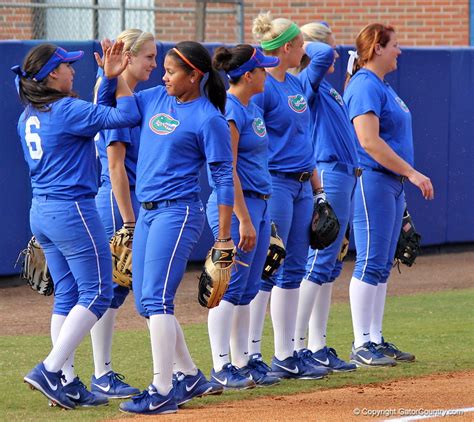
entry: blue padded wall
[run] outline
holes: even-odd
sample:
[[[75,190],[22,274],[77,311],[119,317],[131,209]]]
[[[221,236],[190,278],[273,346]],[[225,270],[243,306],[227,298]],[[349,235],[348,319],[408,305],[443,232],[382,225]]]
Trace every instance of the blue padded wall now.
[[[474,241],[474,181],[472,167],[474,160],[474,150],[472,138],[474,131],[474,120],[471,101],[474,90],[474,48],[447,49],[419,48],[405,48],[400,58],[398,71],[388,75],[387,79],[410,109],[413,115],[416,167],[431,177],[435,187],[436,199],[430,202],[423,200],[418,190],[410,184],[406,184],[408,204],[418,230],[422,233],[424,245],[439,245],[449,243]],[[0,84],[1,88],[0,117],[3,133],[0,149],[0,219],[6,239],[0,254],[0,276],[19,272],[14,266],[19,251],[24,248],[30,235],[28,214],[31,198],[28,174],[16,131],[17,120],[22,110],[15,89],[10,67],[20,63],[27,52],[38,41],[2,41],[0,45],[0,54],[4,65],[0,67]],[[96,71],[96,64],[91,52],[100,50],[98,41],[83,42],[60,42],[68,50],[81,49],[85,51],[84,59],[75,64],[76,74],[74,88],[83,99],[91,100]],[[162,83],[164,56],[174,44],[158,42],[158,66],[149,81],[140,85],[140,90]],[[349,47],[339,47],[341,57],[337,63],[336,71],[329,79],[342,95]],[[207,226],[191,257],[192,260],[203,260],[212,242],[211,232]],[[201,175],[202,198],[205,203],[210,192],[204,168]],[[211,53],[218,44],[207,44]]]

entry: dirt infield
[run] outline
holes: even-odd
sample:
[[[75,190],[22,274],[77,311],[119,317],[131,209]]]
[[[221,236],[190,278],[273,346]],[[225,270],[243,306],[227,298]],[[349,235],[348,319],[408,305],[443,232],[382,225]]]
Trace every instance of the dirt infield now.
[[[402,266],[400,275],[395,268],[392,272],[388,290],[388,295],[400,295],[431,291],[474,287],[474,251],[457,253],[441,254],[432,254],[418,257],[416,264],[411,268]],[[0,335],[37,334],[49,334],[50,314],[53,301],[53,297],[45,297],[35,293],[21,282],[17,287],[1,288],[1,278],[0,281]],[[188,270],[183,281],[179,287],[176,299],[176,315],[181,324],[205,322],[207,318],[207,310],[199,305],[197,301],[197,278],[201,270],[195,266]],[[144,329],[144,320],[135,313],[133,298],[129,297],[119,312],[117,318],[117,330]],[[333,300],[337,302],[348,302],[349,283],[355,261],[348,261],[345,266],[341,275],[334,285],[333,292]],[[22,318],[18,319],[17,310],[22,308]]]
[[[474,371],[462,373],[438,375],[392,382],[379,385],[355,386],[308,393],[301,393],[297,395],[269,397],[197,407],[194,401],[192,409],[183,408],[177,414],[152,417],[132,417],[133,421],[148,421],[152,420],[169,421],[239,421],[252,422],[275,421],[355,421],[359,422],[381,420],[385,419],[427,415],[431,411],[444,411],[463,408],[474,405]],[[474,421],[474,413],[463,412],[454,419],[458,421]]]
[[[474,406],[474,370],[462,373],[435,375],[420,378],[400,380],[378,385],[354,386],[288,396],[278,396],[227,402],[203,406],[194,400],[191,408],[184,408],[174,415],[142,418],[130,416],[134,420],[183,420],[270,421],[342,421],[350,420],[359,421],[398,418],[410,415],[415,416],[426,415],[428,410],[443,410],[464,408]],[[419,257],[415,266],[410,269],[403,266],[401,274],[394,270],[390,281],[388,295],[411,294],[421,292],[468,288],[474,288],[474,251],[457,253],[433,254]],[[10,280],[9,285],[14,287],[3,287],[0,278],[0,335],[37,334],[48,334],[52,301],[51,297],[46,298],[35,293],[23,284]],[[207,311],[199,306],[196,301],[198,268],[189,268],[178,292],[176,303],[176,314],[181,323],[206,322]],[[117,330],[144,329],[144,321],[135,314],[133,298],[129,298],[119,312],[117,320]],[[349,260],[333,290],[333,301],[348,302],[348,287],[354,262]],[[474,412],[457,415],[454,420],[474,420]],[[18,317],[18,309],[22,309],[22,317]]]

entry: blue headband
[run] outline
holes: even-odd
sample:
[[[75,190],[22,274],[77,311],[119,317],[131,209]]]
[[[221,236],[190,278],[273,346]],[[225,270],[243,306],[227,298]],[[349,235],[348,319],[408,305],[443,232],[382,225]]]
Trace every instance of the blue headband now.
[[[237,79],[241,76],[247,72],[253,71],[256,68],[274,67],[278,66],[279,62],[279,58],[276,57],[266,56],[258,49],[254,48],[254,51],[250,59],[235,69],[230,70],[226,73],[230,79]]]

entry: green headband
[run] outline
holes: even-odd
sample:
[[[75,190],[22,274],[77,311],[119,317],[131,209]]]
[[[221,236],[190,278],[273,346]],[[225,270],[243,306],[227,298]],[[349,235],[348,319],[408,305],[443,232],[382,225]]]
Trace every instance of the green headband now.
[[[299,27],[295,23],[291,23],[289,27],[277,37],[271,40],[261,42],[261,46],[264,50],[269,51],[275,50],[294,38],[301,33]]]

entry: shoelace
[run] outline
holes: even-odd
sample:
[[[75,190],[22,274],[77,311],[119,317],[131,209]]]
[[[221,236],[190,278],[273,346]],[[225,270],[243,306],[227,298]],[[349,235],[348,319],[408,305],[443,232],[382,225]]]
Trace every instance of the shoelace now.
[[[135,402],[139,401],[143,399],[147,396],[149,395],[149,391],[150,390],[146,389],[145,390],[141,392],[141,393],[137,395],[132,397],[132,400]]]
[[[264,361],[260,360],[254,360],[254,364],[256,368],[258,371],[266,374],[266,373],[271,371],[271,369]]]
[[[61,370],[58,373],[59,379],[61,380],[61,384],[64,385],[67,381],[67,380],[65,376]]]
[[[386,348],[391,348],[395,350],[396,351],[400,351],[400,349],[392,343],[388,342],[385,341],[383,337],[382,338],[381,345]]]
[[[80,388],[87,391],[88,392],[86,385],[78,378],[77,377],[77,382]]]
[[[368,347],[366,348],[371,352],[375,355],[375,356],[379,358],[383,358],[385,357],[384,354],[378,351],[375,346],[375,343],[370,343]]]
[[[236,376],[243,377],[243,376],[240,371],[240,369],[235,366],[231,364],[230,363],[227,367],[227,368],[230,372],[231,375]]]
[[[124,384],[123,380],[125,379],[125,376],[121,374],[113,372],[112,372],[109,377],[112,385],[114,386],[117,384]]]
[[[302,360],[304,364],[309,365],[313,365],[316,363],[312,357],[312,352],[308,349],[304,349],[299,352],[299,358]]]
[[[185,377],[185,374],[181,372],[176,372],[175,377],[176,381],[183,381]]]

